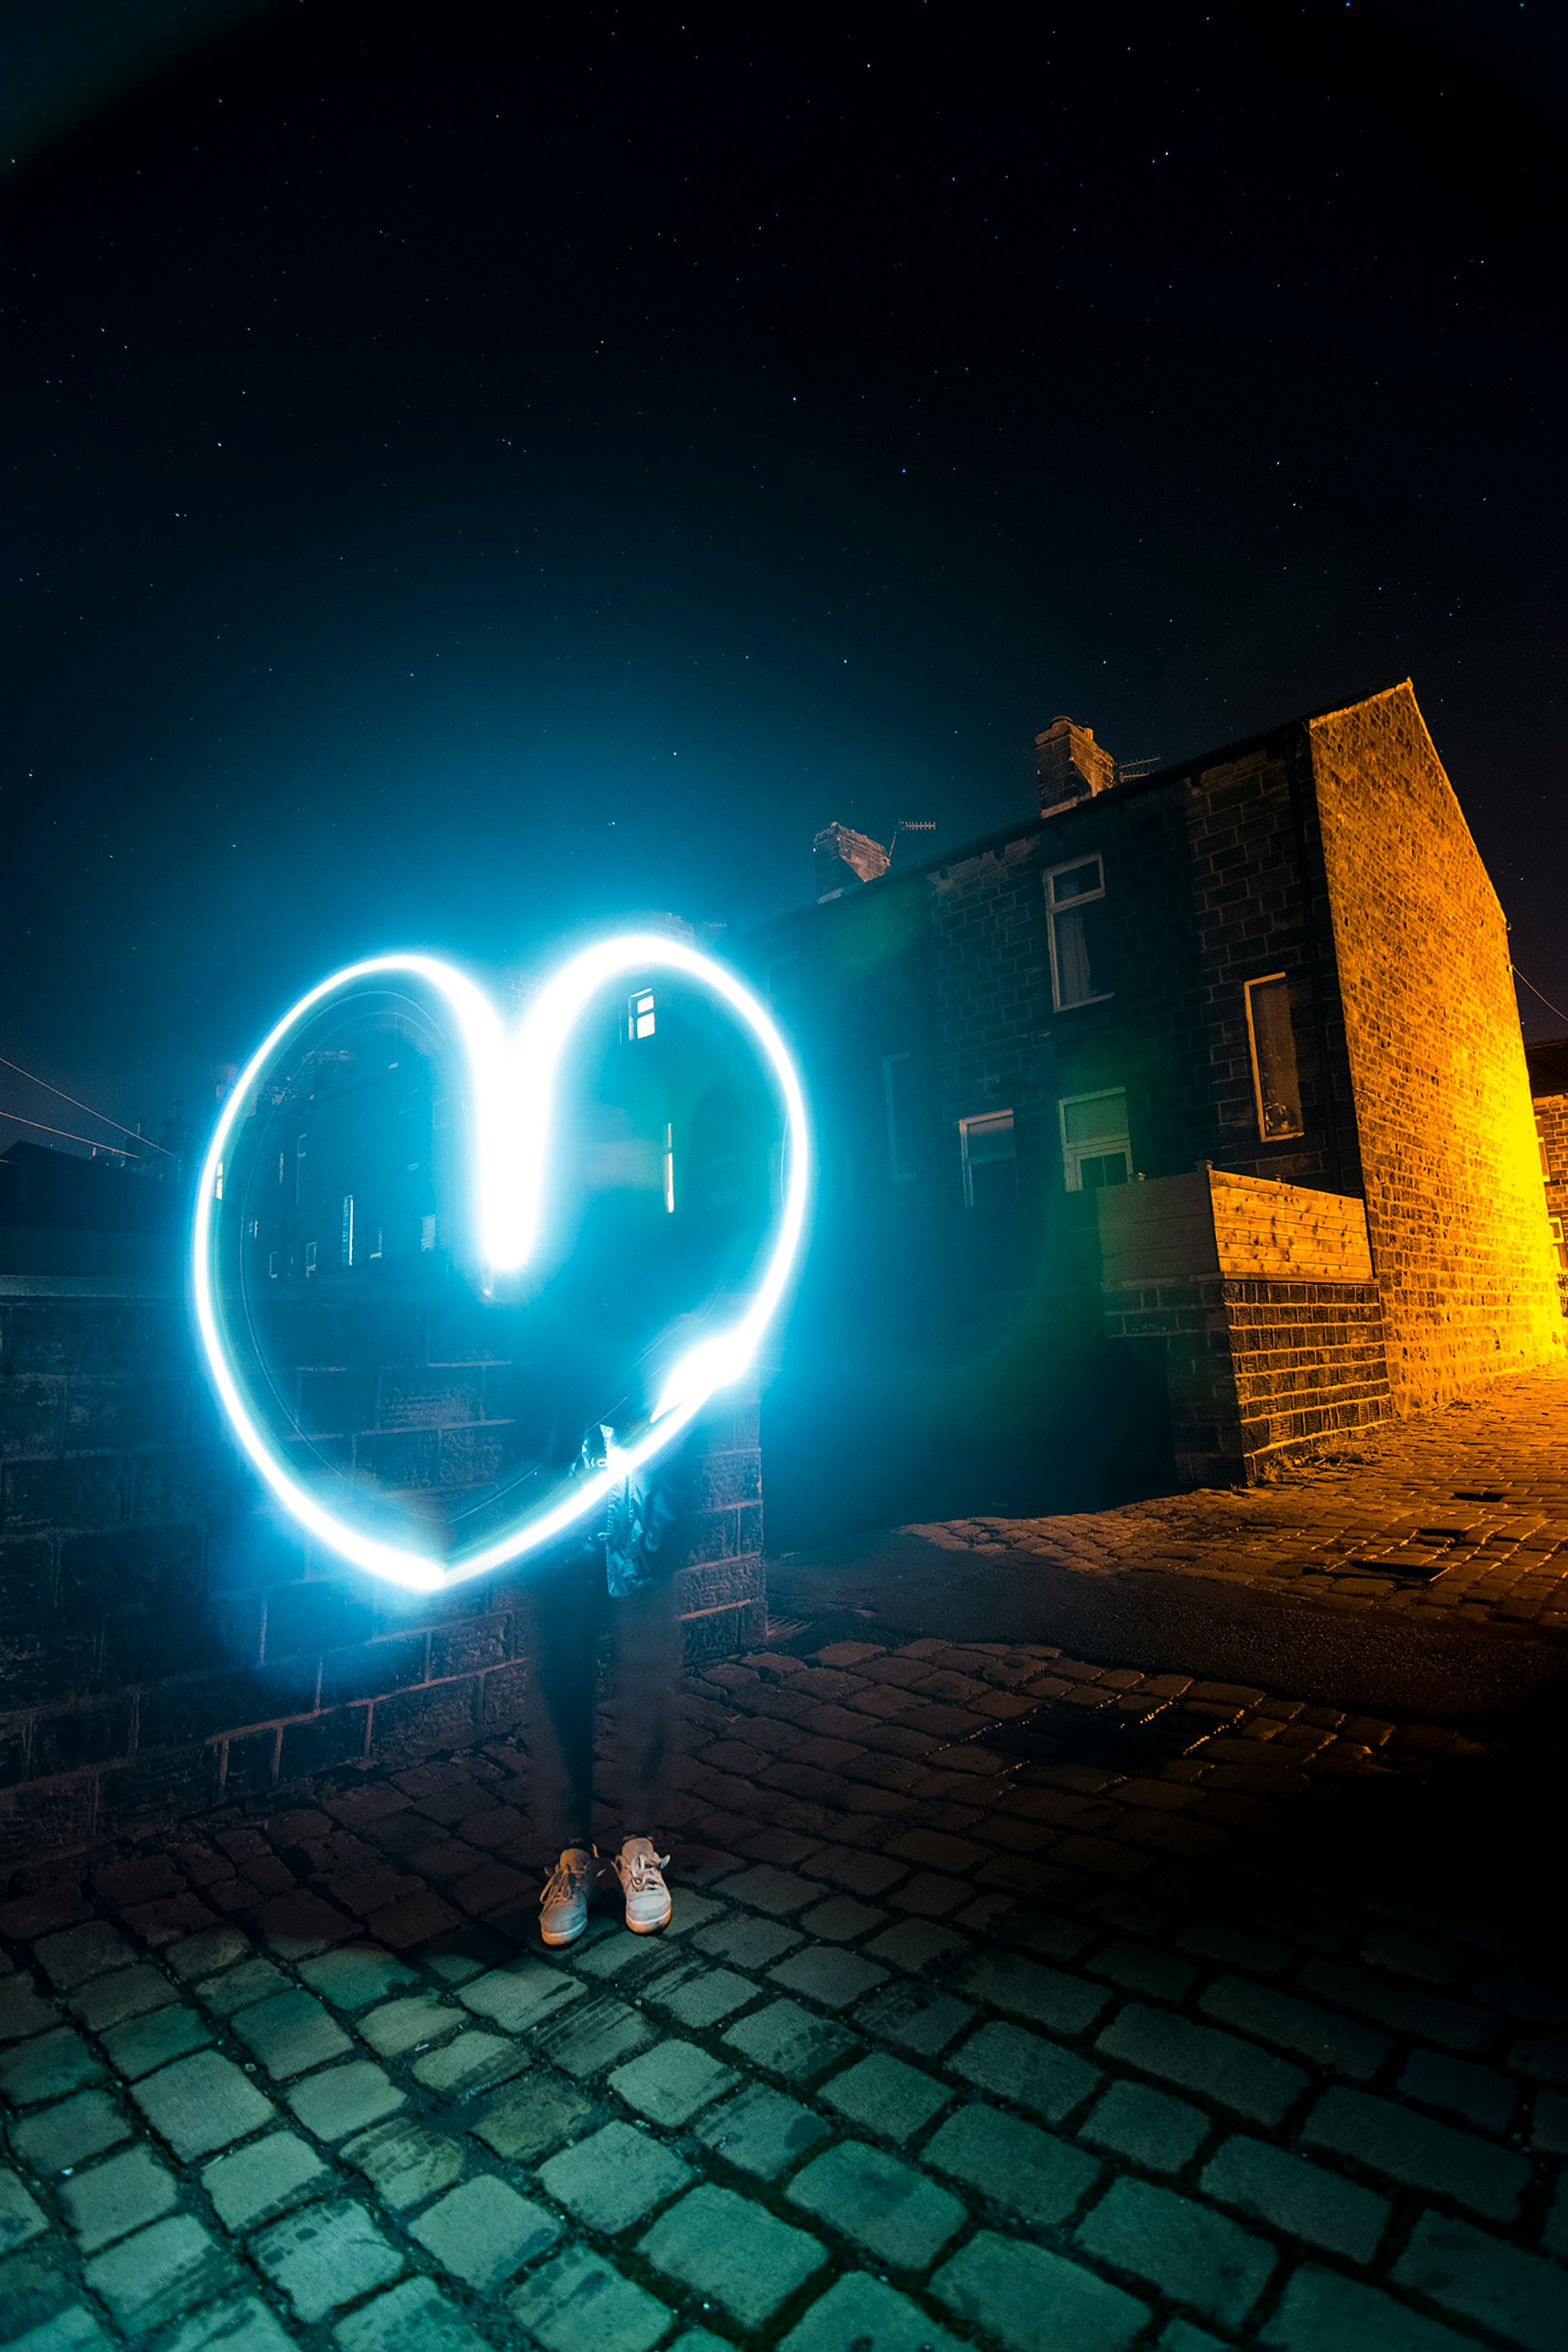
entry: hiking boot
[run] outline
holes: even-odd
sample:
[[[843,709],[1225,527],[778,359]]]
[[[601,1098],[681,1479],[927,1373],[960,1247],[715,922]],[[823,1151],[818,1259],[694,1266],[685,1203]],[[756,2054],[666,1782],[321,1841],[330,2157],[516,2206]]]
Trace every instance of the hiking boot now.
[[[656,1932],[669,1923],[672,1908],[671,1895],[662,1874],[671,1858],[659,1855],[652,1841],[644,1836],[626,1838],[612,1865],[621,1882],[625,1899],[625,1926],[632,1932],[642,1934]]]
[[[601,1864],[594,1849],[567,1848],[561,1853],[540,1897],[540,1937],[545,1945],[555,1948],[574,1943],[583,1933],[588,1921],[590,1901],[601,1874]]]

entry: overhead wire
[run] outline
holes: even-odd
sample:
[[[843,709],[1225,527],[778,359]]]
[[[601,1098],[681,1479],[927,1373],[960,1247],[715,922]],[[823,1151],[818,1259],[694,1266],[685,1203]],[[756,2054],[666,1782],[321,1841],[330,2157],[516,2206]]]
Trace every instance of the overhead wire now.
[[[1542,993],[1520,970],[1518,966],[1511,963],[1511,969],[1516,978],[1543,1004],[1559,1018],[1568,1022],[1568,1013]]]
[[[129,1152],[121,1147],[107,1145],[100,1140],[88,1138],[28,1118],[20,1114],[0,1109],[0,1125],[9,1121],[86,1144],[97,1151],[113,1152],[116,1157],[139,1160],[141,1155]]]
[[[113,1126],[124,1136],[137,1136],[138,1140],[150,1145],[154,1150],[164,1152],[165,1156],[175,1156],[165,1147],[157,1143],[150,1137],[140,1135],[138,1131],[97,1110],[78,1098],[73,1097],[51,1083],[28,1071],[0,1054],[0,1066],[9,1068],[25,1078],[104,1123]],[[47,1128],[46,1131],[65,1134],[64,1130]],[[22,1124],[42,1125],[42,1123],[24,1120]],[[78,1140],[92,1141],[90,1139],[72,1138]]]

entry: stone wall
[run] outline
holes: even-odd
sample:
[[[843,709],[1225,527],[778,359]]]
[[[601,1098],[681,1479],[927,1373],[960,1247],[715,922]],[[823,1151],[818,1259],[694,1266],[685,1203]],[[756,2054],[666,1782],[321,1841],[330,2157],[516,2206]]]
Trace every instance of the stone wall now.
[[[437,1596],[405,1596],[319,1557],[260,1504],[256,1483],[225,1438],[192,1350],[183,1305],[172,1286],[131,1277],[0,1276],[0,1865],[193,1812],[218,1798],[256,1795],[354,1756],[387,1756],[408,1761],[512,1727],[522,1716],[526,1674],[526,1575],[497,1575]],[[760,1475],[754,1405],[743,1405],[711,1419],[698,1454],[690,1565],[682,1571],[679,1601],[691,1654],[714,1657],[753,1643],[763,1633]],[[425,1444],[451,1446],[453,1433],[427,1416]],[[506,1368],[469,1367],[479,1391]],[[361,1383],[376,1368],[361,1362],[337,1370]]]
[[[1308,721],[1312,775],[1325,862],[1371,1244],[1386,1320],[1391,1391],[1401,1413],[1442,1402],[1479,1380],[1563,1361],[1563,1335],[1503,914],[1407,682],[1343,711]]]

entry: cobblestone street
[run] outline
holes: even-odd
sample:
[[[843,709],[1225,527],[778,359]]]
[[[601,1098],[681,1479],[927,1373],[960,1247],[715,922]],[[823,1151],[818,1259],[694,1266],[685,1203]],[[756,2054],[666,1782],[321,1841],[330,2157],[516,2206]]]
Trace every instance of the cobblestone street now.
[[[1,1911],[0,2029],[10,2168],[0,2176],[0,2339],[41,2352],[150,2343],[160,2352],[454,2352],[535,2344],[547,2352],[715,2352],[722,2341],[818,2352],[946,2352],[959,2343],[1024,2352],[1197,2352],[1231,2343],[1296,2352],[1454,2352],[1477,2343],[1552,2352],[1568,2337],[1568,2037],[1558,1980],[1559,1865],[1538,1823],[1554,1791],[1475,1740],[1240,1688],[1079,1662],[1047,1647],[836,1640],[819,1623],[687,1681],[672,1814],[675,1919],[661,1938],[629,1937],[608,1910],[569,1954],[540,1953],[526,1754],[509,1741],[406,1771],[341,1768],[286,1811],[230,1811],[176,1835],[13,1885]]]

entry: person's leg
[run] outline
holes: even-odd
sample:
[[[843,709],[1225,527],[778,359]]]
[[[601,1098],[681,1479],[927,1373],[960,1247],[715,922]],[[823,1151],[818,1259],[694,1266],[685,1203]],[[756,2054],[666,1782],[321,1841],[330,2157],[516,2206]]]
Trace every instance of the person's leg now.
[[[549,1851],[559,1857],[541,1899],[541,1934],[551,1944],[573,1941],[586,1924],[588,1900],[597,1875],[591,1832],[599,1637],[604,1608],[602,1564],[591,1555],[580,1555],[544,1571],[533,1592],[528,1712],[532,1811]]]
[[[680,1670],[683,1629],[676,1615],[674,1579],[670,1576],[612,1602],[616,1653],[615,1770],[623,1835],[615,1864],[625,1895],[627,1925],[637,1932],[651,1932],[665,1925],[671,1914],[671,1901],[662,1874],[669,1856],[658,1851],[658,1830],[672,1739],[675,1683]]]

